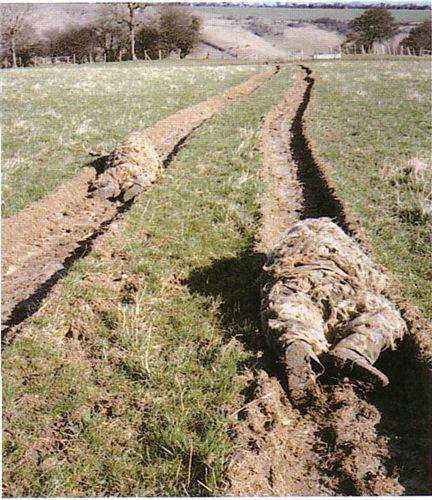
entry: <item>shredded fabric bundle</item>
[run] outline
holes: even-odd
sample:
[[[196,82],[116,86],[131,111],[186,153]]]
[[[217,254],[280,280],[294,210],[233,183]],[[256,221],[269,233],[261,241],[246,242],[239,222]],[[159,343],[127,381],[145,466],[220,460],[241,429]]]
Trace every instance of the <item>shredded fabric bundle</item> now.
[[[120,199],[125,202],[135,197],[144,189],[153,183],[160,174],[162,170],[162,163],[145,131],[142,131],[128,136],[123,143],[108,156],[105,171],[93,181],[90,187],[93,194],[104,198],[115,199]]]
[[[404,336],[406,325],[397,309],[382,293],[388,284],[386,277],[365,253],[361,247],[328,218],[302,220],[285,232],[276,247],[271,253],[265,266],[266,278],[263,289],[262,312],[263,329],[271,345],[276,347],[285,363],[289,363],[287,355],[299,341],[310,357],[320,364],[318,356],[329,351],[365,365],[373,365],[383,350],[395,347],[395,342]],[[380,372],[371,366],[370,371]]]

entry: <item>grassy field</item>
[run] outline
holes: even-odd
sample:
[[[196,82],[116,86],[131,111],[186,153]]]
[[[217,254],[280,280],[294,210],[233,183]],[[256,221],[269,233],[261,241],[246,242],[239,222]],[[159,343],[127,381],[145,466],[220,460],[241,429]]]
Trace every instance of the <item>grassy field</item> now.
[[[279,99],[292,80],[296,65],[287,67],[248,98],[210,120],[190,138],[161,179],[139,199],[125,215],[125,222],[85,259],[77,261],[36,316],[30,319],[13,343],[3,348],[3,492],[5,496],[159,496],[218,495],[232,445],[228,432],[229,416],[242,405],[241,394],[245,384],[236,375],[250,365],[258,323],[260,262],[253,250],[260,216],[256,198],[262,188],[255,173],[262,159],[255,146],[263,117],[272,102]],[[430,70],[428,60],[368,61],[310,63],[314,71],[316,96],[307,112],[318,153],[330,167],[340,194],[355,211],[381,262],[399,277],[405,294],[431,318],[430,282],[432,199],[432,182],[430,154]],[[47,192],[86,163],[88,149],[109,149],[130,132],[236,83],[258,70],[255,66],[200,66],[193,61],[175,65],[127,63],[115,65],[12,71],[5,72],[4,159],[4,198],[8,215]]]
[[[128,133],[149,125],[180,109],[198,102],[246,78],[257,71],[256,67],[186,63],[156,63],[150,64],[125,62],[106,65],[67,66],[34,69],[8,70],[3,72],[2,202],[3,216],[7,217],[50,192],[62,181],[70,177],[90,162],[89,151],[110,150]]]
[[[368,238],[375,248],[382,263],[399,277],[405,293],[428,317],[432,317],[431,275],[432,191],[430,88],[431,73],[429,60],[417,61],[382,61],[312,64],[316,78],[316,97],[310,110],[311,128],[317,148],[325,162],[329,164],[342,196],[359,216]]]
[[[293,69],[285,69],[250,97],[211,120],[191,138],[159,183],[142,196],[127,215],[126,226],[114,235],[105,252],[93,251],[89,258],[76,264],[60,286],[56,296],[3,353],[4,494],[8,496],[161,495],[216,495],[232,445],[227,434],[228,415],[237,408],[242,384],[234,378],[251,356],[244,345],[256,333],[259,290],[255,279],[261,267],[252,252],[258,221],[257,194],[261,189],[255,172],[261,160],[255,146],[262,117],[272,102],[280,98],[292,79]]]
[[[207,16],[219,15],[226,17],[239,18],[243,18],[247,16],[251,16],[280,19],[286,19],[287,21],[310,20],[327,17],[339,20],[350,20],[360,15],[365,11],[362,9],[334,9],[316,8],[312,9],[304,8],[273,8],[243,7],[201,7],[193,9]],[[430,18],[430,10],[413,10],[395,9],[397,10],[390,10],[397,22],[420,22]]]

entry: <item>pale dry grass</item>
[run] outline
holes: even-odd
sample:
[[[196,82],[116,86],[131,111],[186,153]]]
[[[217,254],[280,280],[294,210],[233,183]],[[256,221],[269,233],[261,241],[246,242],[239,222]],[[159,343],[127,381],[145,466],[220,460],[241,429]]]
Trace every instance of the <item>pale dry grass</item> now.
[[[287,57],[287,52],[281,48],[273,45],[263,38],[247,30],[237,23],[216,18],[207,21],[202,30],[202,40],[224,50],[233,56],[238,55],[240,59],[265,60],[283,59]]]
[[[384,176],[396,189],[397,204],[400,211],[409,209],[420,214],[421,218],[432,224],[432,162],[428,159],[414,158],[405,162],[386,165],[381,170]],[[405,196],[401,197],[403,191]]]
[[[330,32],[311,25],[312,26],[294,27],[284,29],[283,38],[277,41],[278,44],[286,50],[297,51],[302,51],[306,55],[311,55],[318,51],[330,51],[338,48],[344,40],[344,37],[335,33]]]

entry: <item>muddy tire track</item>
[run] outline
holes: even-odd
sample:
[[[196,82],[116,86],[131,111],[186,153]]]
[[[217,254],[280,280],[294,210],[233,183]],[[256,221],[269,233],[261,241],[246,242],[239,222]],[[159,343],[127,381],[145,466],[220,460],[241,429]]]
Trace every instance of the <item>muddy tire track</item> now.
[[[36,312],[55,284],[66,275],[74,262],[86,256],[91,250],[95,241],[108,230],[113,223],[122,219],[123,215],[133,204],[133,200],[123,203],[119,201],[89,196],[89,187],[98,176],[105,171],[108,154],[98,158],[80,174],[60,186],[55,192],[2,222],[2,273],[3,277],[2,298],[2,339],[11,338],[11,330]],[[277,67],[253,76],[240,84],[218,94],[208,100],[180,111],[158,122],[153,126],[143,131],[149,138],[165,169],[193,132],[226,106],[249,95],[279,71]]]
[[[425,324],[397,294],[389,290],[389,296],[398,306],[410,328],[410,333],[395,352],[382,353],[378,367],[390,377],[390,387],[373,391],[368,385],[353,382],[328,369],[319,380],[323,395],[322,402],[298,409],[290,402],[282,372],[277,369],[275,360],[269,352],[256,361],[257,371],[251,375],[243,408],[235,417],[232,430],[236,450],[229,464],[225,492],[236,495],[384,495],[423,494],[431,491],[428,485],[428,459],[431,450],[428,435],[428,392],[431,386],[431,351]],[[261,200],[262,216],[259,253],[268,252],[287,225],[299,219],[329,216],[373,255],[365,241],[357,220],[336,193],[335,187],[311,144],[305,119],[313,95],[314,79],[309,68],[303,67],[304,81],[296,80],[282,101],[269,110],[262,132],[263,165],[260,173],[267,190]]]

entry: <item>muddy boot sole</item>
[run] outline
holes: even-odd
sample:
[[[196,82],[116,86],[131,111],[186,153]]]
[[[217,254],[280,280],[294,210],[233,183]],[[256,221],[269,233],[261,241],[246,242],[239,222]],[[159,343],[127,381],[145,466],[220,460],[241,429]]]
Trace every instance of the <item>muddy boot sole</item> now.
[[[371,383],[376,387],[384,387],[389,384],[389,380],[386,375],[377,369],[361,355],[349,349],[340,347],[342,348],[335,348],[326,355],[329,360],[339,372],[342,376],[346,375],[352,379],[357,379]]]

